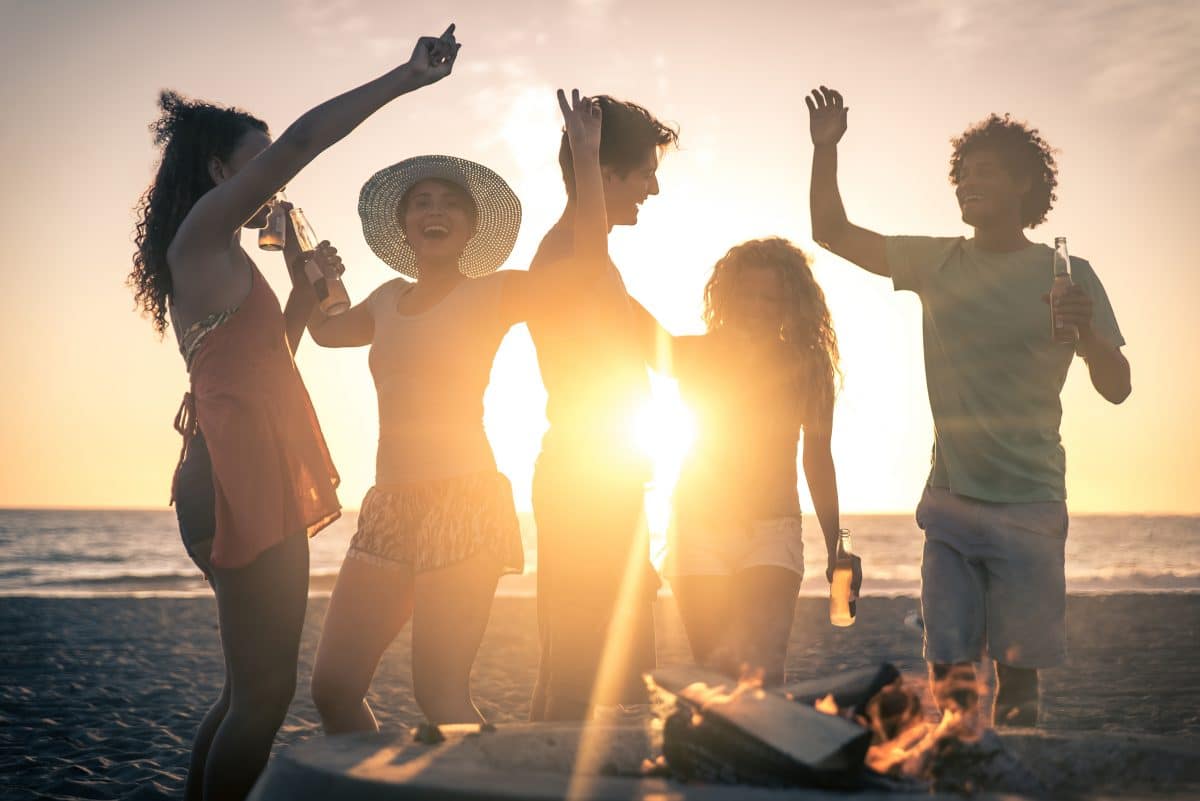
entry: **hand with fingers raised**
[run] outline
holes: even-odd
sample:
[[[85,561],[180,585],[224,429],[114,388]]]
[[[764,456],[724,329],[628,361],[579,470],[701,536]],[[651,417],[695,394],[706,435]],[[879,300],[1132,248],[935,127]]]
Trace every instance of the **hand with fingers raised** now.
[[[557,98],[563,118],[575,175],[575,219],[573,227],[575,261],[588,267],[574,271],[579,275],[600,275],[610,263],[607,258],[607,243],[608,229],[604,198],[604,188],[599,156],[602,116],[602,111],[598,102],[591,98],[581,96],[577,89],[572,90],[570,103],[563,89],[558,89]]]
[[[602,112],[599,102],[592,98],[580,95],[579,89],[572,89],[570,104],[563,89],[558,89],[557,96],[570,146],[573,153],[585,154],[594,153],[598,154],[601,134]]]
[[[847,130],[847,113],[849,109],[845,106],[840,92],[821,86],[804,99],[810,113],[810,132],[814,146],[836,145]]]
[[[455,24],[451,24],[440,37],[425,36],[419,39],[406,66],[410,75],[422,85],[428,85],[434,83],[450,74],[461,45],[454,36]]]

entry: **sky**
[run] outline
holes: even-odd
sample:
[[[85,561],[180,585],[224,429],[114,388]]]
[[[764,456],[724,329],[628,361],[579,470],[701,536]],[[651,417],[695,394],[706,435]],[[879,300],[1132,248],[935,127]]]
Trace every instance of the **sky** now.
[[[289,185],[289,196],[344,256],[347,289],[358,299],[394,275],[364,243],[355,208],[360,185],[378,169],[418,153],[450,153],[486,163],[508,180],[524,203],[523,229],[507,268],[523,269],[565,199],[555,159],[560,123],[553,90],[559,86],[635,100],[681,128],[681,149],[663,158],[660,195],[645,203],[638,226],[614,230],[610,247],[632,293],[676,333],[700,333],[701,291],[709,270],[727,248],[752,237],[784,235],[812,254],[841,342],[845,383],[835,414],[834,450],[844,511],[905,513],[914,507],[927,472],[932,431],[923,374],[918,300],[813,245],[807,201],[811,152],[803,94],[817,83],[839,88],[852,111],[840,152],[842,193],[852,221],[886,234],[966,235],[947,176],[949,138],[992,111],[1031,121],[1060,153],[1059,201],[1033,240],[1067,236],[1072,254],[1089,259],[1107,288],[1128,344],[1134,394],[1119,407],[1100,399],[1077,360],[1063,394],[1069,504],[1076,513],[1200,513],[1200,322],[1197,317],[1200,195],[1200,5],[1193,2],[1040,2],[1001,0],[955,3],[700,2],[611,0],[409,3],[363,0],[227,2],[0,1],[0,149],[7,163],[0,185],[0,229],[7,252],[0,285],[0,506],[165,507],[180,440],[170,425],[188,379],[170,333],[162,342],[136,312],[125,279],[131,266],[134,206],[153,174],[156,156],[148,130],[160,88],[247,108],[280,132],[305,110],[407,61],[416,38],[455,22],[462,49],[452,77],[390,104],[317,159]],[[343,480],[341,501],[355,508],[373,479],[378,414],[364,350],[322,350],[306,339],[297,357]],[[526,508],[545,402],[528,333],[521,325],[508,336],[496,361],[484,415],[500,468],[512,479],[519,508]],[[278,256],[257,250],[249,233],[243,241],[282,298],[288,279]],[[678,413],[670,380],[655,380],[660,421]],[[669,494],[667,470],[656,491]]]

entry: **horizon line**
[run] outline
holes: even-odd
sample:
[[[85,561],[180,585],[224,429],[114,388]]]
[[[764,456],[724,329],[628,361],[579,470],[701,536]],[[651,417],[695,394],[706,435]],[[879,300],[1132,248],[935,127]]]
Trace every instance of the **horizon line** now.
[[[14,505],[0,504],[0,512],[37,511],[108,512],[166,512],[172,509],[170,505],[158,506],[143,506],[39,505]],[[1200,509],[1193,511],[1143,510],[1105,511],[1073,510],[1068,507],[1069,515],[1106,516],[1187,517],[1200,517]],[[914,513],[915,506],[894,510],[857,511],[842,509],[840,514],[854,516],[889,516],[910,515]],[[532,508],[516,508],[517,514],[532,514]],[[360,507],[342,507],[341,512],[358,512]],[[804,510],[804,516],[815,517],[815,512]]]

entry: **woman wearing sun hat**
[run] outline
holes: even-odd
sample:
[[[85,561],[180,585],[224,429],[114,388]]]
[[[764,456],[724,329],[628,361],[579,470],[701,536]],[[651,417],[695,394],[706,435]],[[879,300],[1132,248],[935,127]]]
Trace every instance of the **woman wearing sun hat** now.
[[[570,104],[560,90],[559,101],[582,181],[574,255],[560,270],[495,272],[512,251],[522,215],[517,197],[499,176],[484,166],[446,155],[413,157],[378,172],[363,187],[358,208],[367,242],[382,260],[407,277],[390,280],[345,314],[330,319],[316,312],[308,325],[315,342],[325,347],[371,346],[369,362],[379,397],[380,430],[376,482],[362,502],[357,528],[333,592],[313,670],[312,693],[328,734],[378,729],[365,695],[382,654],[411,617],[413,690],[422,712],[433,724],[483,721],[470,696],[469,673],[485,629],[498,577],[523,570],[523,551],[510,485],[497,470],[482,424],[483,398],[496,350],[507,330],[543,304],[563,301],[607,264],[606,222],[598,157],[600,107],[574,92]]]

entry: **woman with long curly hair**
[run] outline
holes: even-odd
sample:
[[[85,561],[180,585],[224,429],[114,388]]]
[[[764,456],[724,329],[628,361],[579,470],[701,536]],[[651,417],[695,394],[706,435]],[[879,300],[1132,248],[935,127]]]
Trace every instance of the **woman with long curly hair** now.
[[[795,603],[804,571],[796,450],[803,430],[803,467],[827,549],[827,580],[830,576],[840,527],[837,485],[830,445],[834,399],[840,373],[837,340],[822,290],[813,277],[806,254],[784,238],[747,241],[730,249],[716,264],[704,291],[704,318],[708,331],[701,336],[671,338],[671,366],[684,400],[696,416],[696,440],[682,468],[674,496],[674,519],[666,568],[696,662],[736,675],[746,669],[760,674],[766,684],[782,683]]]
[[[131,285],[138,303],[161,335],[170,319],[192,383],[175,424],[185,439],[172,490],[186,549],[213,585],[226,670],[222,694],[202,722],[193,747],[187,786],[187,798],[243,799],[261,772],[294,693],[299,644],[308,590],[308,538],[340,515],[335,489],[339,481],[292,354],[316,299],[306,280],[294,277],[286,314],[240,242],[240,229],[264,225],[267,202],[308,163],[389,101],[448,75],[458,49],[451,26],[441,38],[422,37],[407,64],[305,113],[272,144],[266,124],[242,110],[186,100],[171,91],[160,95],[161,117],[150,127],[163,152],[156,176],[141,200]],[[341,266],[327,243],[322,246],[323,269],[336,272]]]

